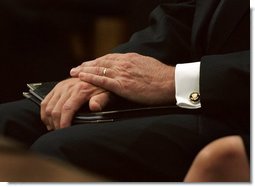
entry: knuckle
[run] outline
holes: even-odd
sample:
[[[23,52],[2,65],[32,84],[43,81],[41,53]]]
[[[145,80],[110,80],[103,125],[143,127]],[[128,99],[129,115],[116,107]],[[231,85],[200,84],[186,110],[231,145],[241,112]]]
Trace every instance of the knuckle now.
[[[64,112],[68,111],[72,111],[72,107],[73,109],[72,104],[69,100],[69,102],[64,104],[62,108],[63,113]]]
[[[53,108],[48,106],[47,108],[46,106],[45,113],[47,116],[51,116],[53,109]]]
[[[51,112],[51,116],[54,118],[59,118],[61,116],[61,112],[59,111],[54,110]]]
[[[100,84],[105,85],[107,84],[107,79],[101,78],[103,79],[99,79],[100,83]]]
[[[90,63],[94,66],[95,66],[101,62],[101,58],[98,58],[94,60],[93,63]]]
[[[76,84],[75,87],[77,90],[84,90],[88,88],[88,83],[84,82],[80,82]]]
[[[67,103],[63,105],[62,110],[62,111],[66,112],[64,111],[71,111],[72,109],[71,104],[69,103]]]
[[[55,87],[56,88],[60,87],[64,85],[66,84],[64,83],[68,80],[63,80],[65,81],[62,81],[58,83],[57,84]]]
[[[96,69],[96,75],[101,75],[102,73],[101,69],[99,68],[101,67],[96,67],[95,71]]]
[[[129,58],[134,58],[138,56],[138,53],[130,52],[132,53],[128,53],[125,55]]]
[[[120,64],[123,69],[129,69],[133,66],[132,65],[129,61],[121,61],[121,63]]]
[[[113,54],[107,54],[103,57],[106,59],[113,59],[111,58],[115,55]]]

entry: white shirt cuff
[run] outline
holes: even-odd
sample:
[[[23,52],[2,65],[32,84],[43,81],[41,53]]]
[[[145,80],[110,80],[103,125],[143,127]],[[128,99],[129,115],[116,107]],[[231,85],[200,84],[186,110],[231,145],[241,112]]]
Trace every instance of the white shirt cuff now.
[[[190,63],[178,64],[176,65],[175,74],[175,85],[177,106],[184,108],[190,109],[194,109],[201,108],[200,97],[199,83],[200,67],[200,62],[192,62],[194,63]]]

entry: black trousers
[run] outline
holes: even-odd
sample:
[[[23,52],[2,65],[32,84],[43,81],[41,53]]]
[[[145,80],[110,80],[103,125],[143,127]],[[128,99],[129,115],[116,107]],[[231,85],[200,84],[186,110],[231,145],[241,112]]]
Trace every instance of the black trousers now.
[[[29,100],[19,101],[0,105],[0,132],[6,136],[11,137],[26,144],[30,150],[40,153],[50,155],[64,160],[89,171],[94,172],[118,181],[182,181],[193,159],[201,148],[214,139],[227,135],[240,134],[241,132],[218,120],[201,115],[179,114],[172,114],[155,117],[140,118],[110,123],[98,124],[90,124],[74,125],[68,128],[48,132],[40,119],[38,106]]]

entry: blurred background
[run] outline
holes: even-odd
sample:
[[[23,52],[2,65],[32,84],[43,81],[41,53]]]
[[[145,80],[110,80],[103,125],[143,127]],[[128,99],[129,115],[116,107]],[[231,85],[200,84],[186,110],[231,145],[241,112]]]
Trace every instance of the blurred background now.
[[[70,68],[78,65],[84,61],[92,59],[111,52],[111,49],[122,43],[127,41],[131,34],[147,26],[149,14],[161,0],[131,0],[127,1],[119,0],[38,0],[0,0],[0,83],[1,87],[0,96],[0,103],[11,101],[23,98],[22,92],[27,90],[26,84],[33,82],[59,81],[68,77]]]

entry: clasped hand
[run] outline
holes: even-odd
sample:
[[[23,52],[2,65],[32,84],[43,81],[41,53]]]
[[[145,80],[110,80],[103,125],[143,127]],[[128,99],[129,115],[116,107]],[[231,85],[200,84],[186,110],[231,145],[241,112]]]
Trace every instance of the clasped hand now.
[[[72,69],[70,73],[72,77],[79,77],[81,80],[89,83],[109,91],[134,102],[151,105],[168,104],[173,102],[175,93],[174,84],[174,72],[175,68],[164,64],[159,61],[155,59],[150,57],[144,56],[134,53],[129,53],[125,54],[110,54],[94,60],[86,62],[77,67]]]
[[[74,115],[81,108],[83,104],[88,103],[90,110],[95,111],[100,111],[108,102],[110,98],[110,93],[100,88],[94,86],[88,83],[82,81],[78,78],[71,78],[60,82],[53,89],[44,99],[41,104],[41,118],[48,130],[53,130],[70,126]]]
[[[84,103],[89,102],[90,110],[99,111],[109,102],[111,92],[124,98],[137,103],[151,105],[172,104],[175,100],[175,94],[174,75],[175,67],[166,65],[155,59],[150,57],[141,55],[134,53],[128,53],[126,54],[109,54],[91,61],[85,62],[70,71],[72,78],[61,82],[50,92],[42,103],[41,112],[41,117],[44,123],[47,125],[48,129],[55,129],[69,126],[75,113]]]

